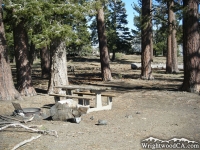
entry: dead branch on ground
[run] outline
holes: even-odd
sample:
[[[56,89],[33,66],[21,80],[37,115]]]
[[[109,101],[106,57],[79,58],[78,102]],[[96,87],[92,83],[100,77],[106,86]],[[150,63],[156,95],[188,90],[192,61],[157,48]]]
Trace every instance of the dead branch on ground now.
[[[31,131],[34,132],[46,135],[50,135],[58,137],[57,131],[53,130],[48,131],[44,130],[42,130],[34,129],[19,123],[11,123],[13,124],[9,124],[4,126],[0,128],[0,131],[5,129],[9,127],[22,127],[23,128]]]
[[[41,135],[37,135],[39,136],[34,136],[29,139],[25,140],[21,142],[15,146],[13,146],[15,147],[11,149],[14,150],[15,150],[23,145],[25,145],[25,144],[30,142],[41,137]]]
[[[13,120],[17,121],[21,123],[26,123],[32,121],[34,119],[35,115],[33,114],[31,117],[25,118],[22,120],[11,117],[0,115],[0,119],[1,118],[4,120],[8,119],[9,120]]]

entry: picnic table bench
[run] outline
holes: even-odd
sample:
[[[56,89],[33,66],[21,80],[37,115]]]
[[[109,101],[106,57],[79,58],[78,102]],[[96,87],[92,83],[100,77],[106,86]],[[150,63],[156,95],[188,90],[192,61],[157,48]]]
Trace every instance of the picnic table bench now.
[[[95,86],[87,85],[65,85],[63,86],[56,86],[53,88],[61,88],[61,89],[66,91],[66,95],[54,94],[48,94],[51,96],[63,97],[72,98],[77,98],[80,105],[84,105],[86,106],[90,105],[90,100],[94,100],[93,99],[92,97],[87,97],[84,95],[95,96],[95,104],[94,108],[90,108],[88,111],[88,113],[94,111],[106,110],[110,110],[112,107],[112,98],[116,96],[113,94],[109,94],[103,93],[103,94],[101,93],[107,91],[105,90],[109,90],[112,88],[106,87]],[[105,106],[102,105],[102,97],[107,97],[107,105]],[[78,95],[75,95],[76,94]]]

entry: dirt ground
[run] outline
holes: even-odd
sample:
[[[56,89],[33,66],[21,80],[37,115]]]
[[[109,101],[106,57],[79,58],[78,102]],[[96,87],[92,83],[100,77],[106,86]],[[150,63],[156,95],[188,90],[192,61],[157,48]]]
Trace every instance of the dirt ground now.
[[[47,135],[43,135],[39,138],[28,143],[19,148],[21,150],[28,150],[32,149],[39,150],[91,150],[95,149],[100,150],[138,150],[142,149],[141,142],[148,137],[152,137],[164,140],[168,140],[174,138],[183,138],[200,143],[200,102],[199,95],[180,91],[178,90],[183,80],[183,72],[176,74],[165,74],[165,69],[153,69],[154,80],[149,81],[140,79],[140,69],[132,70],[130,64],[135,62],[140,62],[140,56],[132,55],[133,56],[119,55],[117,62],[111,62],[113,80],[109,82],[101,82],[100,77],[100,67],[99,58],[95,56],[90,58],[84,58],[68,59],[68,65],[75,66],[75,72],[69,72],[69,78],[70,84],[85,84],[107,86],[113,88],[107,92],[117,95],[113,100],[113,105],[111,110],[94,112],[89,113],[82,116],[82,120],[79,124],[62,121],[53,121],[49,120],[33,121],[25,125],[41,125],[40,130],[54,130],[58,132],[58,137]],[[39,78],[40,74],[39,64],[36,63],[33,68],[33,79],[38,95],[33,97],[24,97],[24,99],[19,101],[13,101],[20,103],[23,108],[30,107],[37,107],[43,110],[48,108],[44,106],[53,105],[55,102],[53,97],[48,96],[45,92],[47,85],[47,80]],[[19,143],[39,134],[34,133],[21,129],[9,128],[0,132],[0,150],[9,150]],[[10,101],[0,101],[0,115],[11,115],[14,109]],[[153,63],[165,63],[164,57],[156,57]],[[99,119],[106,120],[108,125],[97,125]],[[179,58],[179,64],[182,64],[182,58]]]

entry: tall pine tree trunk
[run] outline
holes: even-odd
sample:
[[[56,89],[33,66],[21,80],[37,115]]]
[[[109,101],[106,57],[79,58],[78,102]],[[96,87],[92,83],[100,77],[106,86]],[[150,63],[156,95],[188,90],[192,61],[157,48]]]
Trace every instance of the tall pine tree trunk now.
[[[153,53],[154,55],[153,48],[153,32],[151,32],[151,39],[150,43],[151,47],[151,62],[153,62]],[[152,27],[152,23],[151,21],[151,25]]]
[[[152,36],[152,31],[151,14],[151,0],[142,0],[142,33],[141,37],[142,41],[141,45],[142,49],[141,64],[141,77],[142,79],[146,79],[148,80],[153,79],[152,72],[151,64],[152,60],[152,44],[151,40]]]
[[[114,47],[112,53],[113,53],[112,56],[112,61],[114,61],[116,57],[116,53]]]
[[[118,35],[117,34],[117,19],[116,14],[117,16],[116,11],[116,0],[113,1],[114,7],[114,9],[113,16],[114,14],[113,18],[113,22],[114,32],[114,36],[112,36],[112,41],[114,41],[114,44],[112,44],[112,50],[113,52],[112,59],[110,60],[115,61],[116,57],[116,52],[117,48],[116,44],[117,46],[117,39]]]
[[[172,73],[172,22],[173,18],[172,17],[172,13],[173,13],[171,8],[172,6],[172,5],[171,1],[169,1],[167,2],[168,12],[168,26],[169,30],[168,31],[167,46],[167,51],[166,66],[166,73]]]
[[[29,59],[28,42],[28,38],[26,30],[24,26],[24,21],[22,20],[19,24],[14,27],[14,32],[13,30],[14,38],[14,47],[17,72],[17,84],[18,90],[22,96],[33,96],[37,94],[33,86],[32,85],[31,68]]]
[[[174,4],[173,0],[171,0],[167,2],[168,8],[168,22],[169,30],[167,42],[168,43],[167,47],[168,46],[167,54],[166,65],[166,73],[176,73],[178,72],[178,68],[177,53],[177,47],[176,30],[176,20],[175,15],[173,10]]]
[[[97,24],[98,36],[99,44],[100,54],[101,68],[102,80],[104,81],[108,81],[112,80],[111,72],[110,67],[109,61],[110,62],[108,50],[107,45],[107,39],[105,33],[104,15],[104,13],[103,8],[101,8],[97,10]]]
[[[185,91],[194,92],[199,92],[200,90],[200,36],[199,32],[198,13],[198,0],[183,0],[183,5],[185,9],[183,10],[187,11],[184,13],[183,24],[183,44],[184,64],[184,80],[181,89]]]
[[[67,85],[69,84],[68,79],[67,72],[66,49],[66,45],[64,41],[60,39],[54,39],[52,43],[51,42],[50,51],[50,55],[51,69],[51,73],[49,83],[48,93],[56,93],[61,94],[65,92],[60,89],[56,89],[53,87],[63,85]]]
[[[50,64],[50,51],[49,51],[47,46],[44,47],[40,49],[41,64],[42,74],[42,78],[48,78],[50,75],[50,69],[51,71]]]
[[[18,91],[15,89],[12,76],[10,64],[8,58],[8,54],[6,48],[6,44],[5,33],[3,21],[2,16],[2,0],[0,0],[0,34],[0,100],[8,100],[21,99],[21,97]]]
[[[173,22],[172,20],[172,26],[173,24],[172,29],[172,38],[171,36],[172,40],[172,58],[171,56],[172,60],[172,71],[173,73],[177,73],[179,71],[178,68],[177,52],[177,44],[176,31],[176,27],[177,29],[176,24],[176,19],[174,11],[172,13]],[[172,7],[174,7],[174,3],[172,0]]]

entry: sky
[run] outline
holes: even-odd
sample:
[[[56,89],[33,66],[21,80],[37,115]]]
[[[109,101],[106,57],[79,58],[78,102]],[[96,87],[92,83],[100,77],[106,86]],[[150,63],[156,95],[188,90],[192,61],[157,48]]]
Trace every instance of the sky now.
[[[125,3],[125,7],[127,12],[128,18],[127,16],[128,26],[130,29],[134,29],[135,28],[133,24],[134,11],[132,7],[133,2],[137,4],[138,0],[121,0]]]

